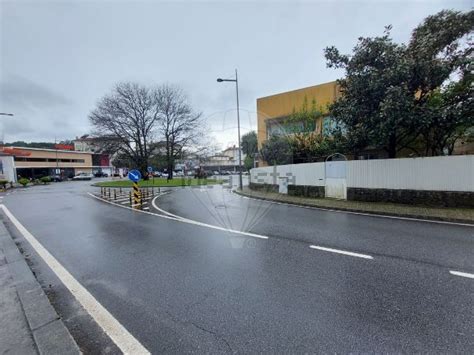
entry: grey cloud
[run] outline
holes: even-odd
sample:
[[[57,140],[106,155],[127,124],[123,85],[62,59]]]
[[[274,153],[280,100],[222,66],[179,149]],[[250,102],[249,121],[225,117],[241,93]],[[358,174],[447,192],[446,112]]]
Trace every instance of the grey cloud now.
[[[64,96],[44,86],[22,76],[10,74],[5,78],[0,81],[0,89],[2,104],[14,108],[28,109],[33,111],[35,110],[48,109],[72,105],[72,102]]]
[[[0,1],[0,53],[1,57],[0,110],[16,113],[14,118],[5,121],[6,140],[66,139],[87,133],[91,130],[87,117],[97,101],[117,82],[125,80],[138,81],[148,85],[176,82],[188,93],[196,110],[202,112],[215,139],[224,145],[236,143],[235,89],[232,83],[216,83],[216,77],[232,77],[236,66],[239,71],[242,131],[256,127],[256,98],[337,79],[343,73],[327,68],[323,56],[323,47],[334,45],[345,53],[350,51],[359,36],[381,35],[385,25],[392,24],[394,39],[407,42],[411,30],[425,17],[445,8],[468,10],[472,6],[470,0],[404,1],[378,1],[372,0],[332,2],[324,1],[181,1],[177,2],[163,1],[116,2],[104,1]]]

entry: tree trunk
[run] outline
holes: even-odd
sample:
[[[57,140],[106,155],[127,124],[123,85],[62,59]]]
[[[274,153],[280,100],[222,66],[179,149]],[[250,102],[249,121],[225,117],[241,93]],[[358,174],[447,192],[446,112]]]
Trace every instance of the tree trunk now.
[[[388,157],[391,158],[396,158],[397,148],[396,140],[396,136],[395,135],[391,135],[389,139],[388,148],[387,147]]]

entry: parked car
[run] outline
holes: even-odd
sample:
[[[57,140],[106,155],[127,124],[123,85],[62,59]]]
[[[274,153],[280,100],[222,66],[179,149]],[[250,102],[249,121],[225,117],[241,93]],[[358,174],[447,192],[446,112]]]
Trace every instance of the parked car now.
[[[73,180],[91,180],[93,177],[93,175],[88,173],[80,172],[82,173],[78,173],[75,177],[74,175]]]
[[[101,171],[99,171],[95,173],[94,176],[94,177],[98,177],[98,178],[102,177],[106,177],[110,176],[106,173]]]
[[[65,179],[61,176],[59,175],[53,175],[49,176],[51,180],[51,181],[56,182],[60,182],[64,180]]]
[[[176,171],[174,175],[177,177],[184,177],[184,173],[181,171]]]
[[[152,173],[153,177],[161,177],[162,175],[162,173],[158,171],[155,171]]]

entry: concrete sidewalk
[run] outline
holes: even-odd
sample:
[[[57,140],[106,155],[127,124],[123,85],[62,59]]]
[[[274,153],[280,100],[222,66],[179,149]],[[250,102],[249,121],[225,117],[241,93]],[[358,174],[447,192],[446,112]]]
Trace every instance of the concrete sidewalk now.
[[[16,245],[4,224],[5,216],[1,213],[0,228],[0,312],[1,316],[0,337],[0,354],[79,354],[80,351],[74,340],[49,301]]]

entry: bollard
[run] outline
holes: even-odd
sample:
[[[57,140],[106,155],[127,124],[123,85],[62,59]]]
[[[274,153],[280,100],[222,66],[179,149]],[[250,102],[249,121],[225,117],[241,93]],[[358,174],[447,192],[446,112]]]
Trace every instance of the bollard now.
[[[130,206],[132,206],[132,190],[131,192],[130,190],[129,195]]]
[[[154,187],[152,187],[152,196],[154,196]]]
[[[118,199],[117,198],[116,188],[115,190],[114,188],[114,200]]]
[[[119,191],[119,193],[122,194],[122,188],[120,186]]]
[[[108,197],[110,200],[111,195],[110,188],[108,188]]]

